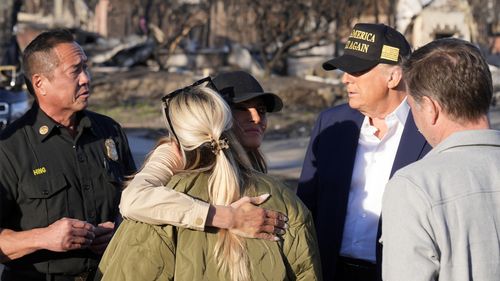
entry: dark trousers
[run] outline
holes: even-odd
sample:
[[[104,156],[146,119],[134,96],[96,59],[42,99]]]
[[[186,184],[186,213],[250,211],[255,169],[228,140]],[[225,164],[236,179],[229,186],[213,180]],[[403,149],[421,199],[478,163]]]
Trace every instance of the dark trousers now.
[[[6,267],[3,272],[1,279],[3,281],[90,281],[94,279],[95,271],[84,272],[80,274],[76,275],[47,274],[31,271],[26,270],[22,271],[12,270]]]
[[[377,272],[376,265],[370,262],[362,260],[345,257],[339,257],[337,262],[336,275],[335,280],[342,281],[377,281]]]

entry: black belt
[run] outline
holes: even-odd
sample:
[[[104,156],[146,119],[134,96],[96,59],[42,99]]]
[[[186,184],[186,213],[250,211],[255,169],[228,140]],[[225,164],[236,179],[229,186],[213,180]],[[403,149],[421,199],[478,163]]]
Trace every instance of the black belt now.
[[[53,281],[88,281],[93,280],[95,274],[95,270],[94,272],[84,272],[77,275],[70,275],[72,276],[64,275],[59,275],[51,274],[50,276],[50,280],[48,277],[48,280]]]
[[[346,257],[339,256],[337,263],[336,276],[336,280],[347,281],[377,281],[377,270],[376,265],[368,261]]]
[[[10,281],[24,280],[35,281],[88,281],[93,280],[96,272],[95,270],[86,271],[76,275],[51,274],[46,274],[34,271],[28,270],[13,270],[7,267],[5,267],[1,280]]]

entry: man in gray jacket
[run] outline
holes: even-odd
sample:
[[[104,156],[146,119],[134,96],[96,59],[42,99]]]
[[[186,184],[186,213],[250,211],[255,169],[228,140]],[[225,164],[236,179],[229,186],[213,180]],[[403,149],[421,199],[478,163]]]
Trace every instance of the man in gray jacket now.
[[[389,182],[384,193],[382,212],[383,279],[391,281],[432,280],[478,280],[487,281],[498,280],[500,275],[500,131],[490,129],[488,111],[492,96],[492,78],[487,64],[475,46],[463,40],[448,38],[434,41],[415,51],[404,65],[403,69],[409,92],[408,101],[417,126],[426,139],[434,148],[421,160],[398,171]]]

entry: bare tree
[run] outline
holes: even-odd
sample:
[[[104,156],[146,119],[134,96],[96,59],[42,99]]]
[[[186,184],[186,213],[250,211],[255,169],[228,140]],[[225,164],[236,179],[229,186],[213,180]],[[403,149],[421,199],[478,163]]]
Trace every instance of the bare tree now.
[[[477,32],[479,36],[477,36],[478,43],[484,46],[489,46],[488,37],[483,35],[489,34],[492,26],[500,26],[500,3],[496,0],[468,0],[468,2],[471,7],[471,11],[475,22],[477,27]]]
[[[154,37],[157,43],[155,50],[155,58],[161,68],[168,67],[165,63],[181,44],[183,40],[189,38],[193,30],[199,27],[206,25],[208,21],[209,2],[201,0],[194,4],[188,1],[176,0],[148,0],[144,1],[138,1],[136,11],[139,11],[138,17],[136,25],[140,32],[144,32],[148,33]]]
[[[342,31],[350,28],[351,22],[359,16],[366,1],[362,0],[286,0],[282,1],[264,0],[226,0],[228,17],[232,22],[230,26],[238,30],[242,36],[253,37],[251,44],[258,53],[267,74],[273,72],[282,73],[286,72],[286,57],[300,56],[303,52],[315,47],[334,43],[340,39]]]

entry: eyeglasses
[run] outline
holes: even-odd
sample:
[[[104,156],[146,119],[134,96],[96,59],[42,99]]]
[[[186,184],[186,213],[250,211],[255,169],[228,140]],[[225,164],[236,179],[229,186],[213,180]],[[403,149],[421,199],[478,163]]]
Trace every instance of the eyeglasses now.
[[[176,90],[166,95],[161,99],[163,104],[164,114],[167,121],[170,129],[178,144],[180,145],[180,143],[178,138],[175,132],[168,112],[168,108],[170,103],[170,100],[176,96],[186,91],[196,87],[205,83],[207,83],[206,86],[217,92],[219,92],[218,91],[210,76],[201,79],[195,82],[191,85]]]

